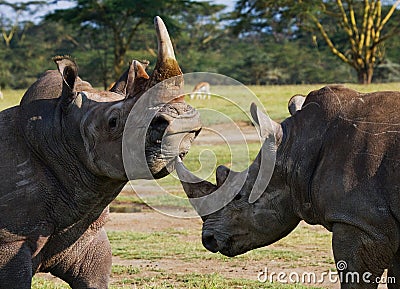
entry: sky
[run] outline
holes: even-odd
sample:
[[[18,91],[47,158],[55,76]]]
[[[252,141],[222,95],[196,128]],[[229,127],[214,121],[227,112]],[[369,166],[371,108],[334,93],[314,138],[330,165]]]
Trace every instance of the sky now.
[[[215,1],[210,1],[211,3],[216,4],[223,4],[227,6],[226,10],[229,11],[233,10],[235,5],[235,1],[233,0],[213,0]]]
[[[40,19],[50,11],[58,9],[63,9],[68,8],[74,6],[72,5],[74,4],[69,1],[65,1],[61,0],[62,1],[50,1],[52,2],[56,2],[55,4],[51,4],[40,7],[34,14],[33,17],[27,13],[20,15],[20,20],[24,21],[25,20],[30,20],[34,22],[36,22],[40,21]],[[10,15],[15,12],[10,8],[6,6],[0,6],[0,17],[3,15],[12,16]],[[28,2],[31,0],[9,0],[6,2],[11,3],[15,3]],[[9,18],[11,17],[6,17]]]

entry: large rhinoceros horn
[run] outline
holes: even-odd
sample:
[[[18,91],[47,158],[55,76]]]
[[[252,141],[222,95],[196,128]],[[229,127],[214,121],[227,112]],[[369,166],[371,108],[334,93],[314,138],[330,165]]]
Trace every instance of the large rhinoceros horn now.
[[[182,72],[176,60],[172,43],[165,25],[161,18],[157,15],[154,19],[154,23],[157,35],[158,45],[158,49],[157,62],[154,70],[150,78],[149,87],[169,78],[177,76],[182,75]]]
[[[184,98],[179,96],[182,95],[183,81],[183,75],[175,56],[173,46],[166,27],[160,16],[156,16],[154,19],[154,23],[157,35],[158,49],[156,66],[149,78],[145,70],[149,63],[147,62],[141,62],[134,60],[127,71],[123,74],[110,90],[111,91],[124,95],[128,98],[135,98],[141,95],[157,84],[168,79],[172,79],[151,92],[155,96],[162,102],[165,103],[172,101],[182,101]]]
[[[175,168],[182,185],[188,198],[200,198],[208,195],[217,189],[217,186],[196,176],[187,169],[184,165],[179,156],[176,160]]]
[[[247,169],[243,172],[234,172],[223,166],[219,166],[217,169],[217,186],[192,174],[183,164],[180,160],[177,160],[175,167],[177,173],[185,192],[188,197],[190,202],[199,215],[200,215],[204,221],[208,216],[226,206],[235,196],[240,190],[240,189],[244,184],[247,174]]]

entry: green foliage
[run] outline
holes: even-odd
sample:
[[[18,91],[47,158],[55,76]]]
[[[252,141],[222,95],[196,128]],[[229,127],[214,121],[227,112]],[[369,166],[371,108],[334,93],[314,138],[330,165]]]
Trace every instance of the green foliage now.
[[[317,289],[321,287],[315,287],[305,286],[298,284],[262,283],[258,281],[239,278],[227,278],[218,273],[205,274],[195,273],[178,274],[161,272],[152,273],[152,277],[142,277],[132,272],[120,276],[121,278],[111,282],[110,289],[138,288],[145,289],[174,289],[214,289],[237,288],[249,289],[253,288],[266,289],[301,289],[312,288]],[[34,289],[62,289],[71,288],[65,284],[61,284],[38,277],[34,277],[34,281],[32,287]],[[114,265],[112,276],[116,276],[121,275],[118,273],[114,273]],[[125,270],[122,265],[118,270]]]
[[[399,33],[399,26],[387,25],[389,19],[394,23],[398,23],[393,19],[399,17],[398,6],[400,2],[374,0],[368,1],[332,1],[298,0],[294,1],[282,0],[238,0],[234,11],[231,16],[234,26],[233,31],[237,34],[242,33],[252,33],[273,35],[279,42],[288,41],[298,44],[306,44],[301,40],[304,36],[312,38],[312,42],[316,46],[328,47],[330,52],[338,59],[356,71],[358,83],[370,84],[375,68],[384,58],[384,43]]]
[[[319,5],[320,1],[304,1],[238,0],[235,11],[229,15],[223,10],[224,6],[205,2],[181,0],[157,1],[148,0],[140,1],[109,0],[105,1],[83,0],[74,0],[75,6],[69,9],[56,10],[39,21],[33,22],[15,19],[10,15],[0,18],[0,27],[8,35],[15,26],[13,36],[7,45],[6,41],[0,42],[0,56],[3,60],[0,65],[0,88],[26,88],[35,81],[40,74],[55,67],[51,60],[52,56],[68,54],[76,58],[80,67],[79,75],[98,87],[108,87],[128,64],[131,59],[147,59],[151,62],[149,71],[156,61],[156,40],[152,20],[155,15],[159,15],[164,19],[169,30],[175,47],[177,58],[184,72],[203,71],[220,73],[234,78],[246,84],[287,84],[349,82],[357,82],[357,75],[345,64],[333,56],[329,48],[305,17],[309,12],[319,16],[336,46],[345,51],[349,51],[349,39],[342,34],[335,18],[323,12],[327,9],[333,13],[337,12],[333,1],[324,1],[324,6]],[[383,82],[400,80],[400,36],[392,33],[380,48],[388,57],[377,63],[376,81]],[[389,34],[396,29],[400,14],[396,11],[385,27],[384,34]],[[280,9],[285,4],[291,3],[290,9]],[[388,6],[384,6],[382,12],[387,14]],[[44,1],[30,1],[34,3],[39,2],[43,5]]]

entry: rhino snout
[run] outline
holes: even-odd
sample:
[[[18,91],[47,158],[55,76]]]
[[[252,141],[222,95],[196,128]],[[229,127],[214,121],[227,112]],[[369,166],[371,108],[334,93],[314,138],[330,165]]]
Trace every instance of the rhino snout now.
[[[182,159],[188,152],[192,143],[201,130],[200,114],[191,107],[185,104],[175,104],[173,105],[167,105],[156,114],[151,123],[148,132],[146,144],[146,156],[148,161],[148,165],[153,175],[157,178],[163,177],[174,169],[174,159],[179,155]]]
[[[200,131],[202,126],[200,119],[200,115],[197,111],[193,109],[193,110],[186,113],[177,115],[178,116],[161,113],[155,117],[160,120],[164,121],[168,123],[168,127],[166,128],[165,135],[170,135],[184,133],[196,133],[196,137]]]
[[[200,114],[193,109],[181,114],[173,115],[164,113],[160,113],[157,117],[159,120],[159,122],[162,121],[168,124],[163,133],[162,138],[162,147],[163,155],[167,158],[174,158],[177,156],[184,157],[188,152],[190,148],[191,144],[199,133],[201,129]]]

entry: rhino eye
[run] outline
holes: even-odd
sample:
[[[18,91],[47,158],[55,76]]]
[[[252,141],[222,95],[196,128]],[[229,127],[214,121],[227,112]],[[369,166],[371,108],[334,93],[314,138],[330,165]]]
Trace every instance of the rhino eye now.
[[[108,123],[110,128],[115,128],[117,125],[117,118],[115,117],[113,117],[109,119],[109,123]]]
[[[234,200],[240,200],[242,196],[241,195],[239,192],[234,198]]]

